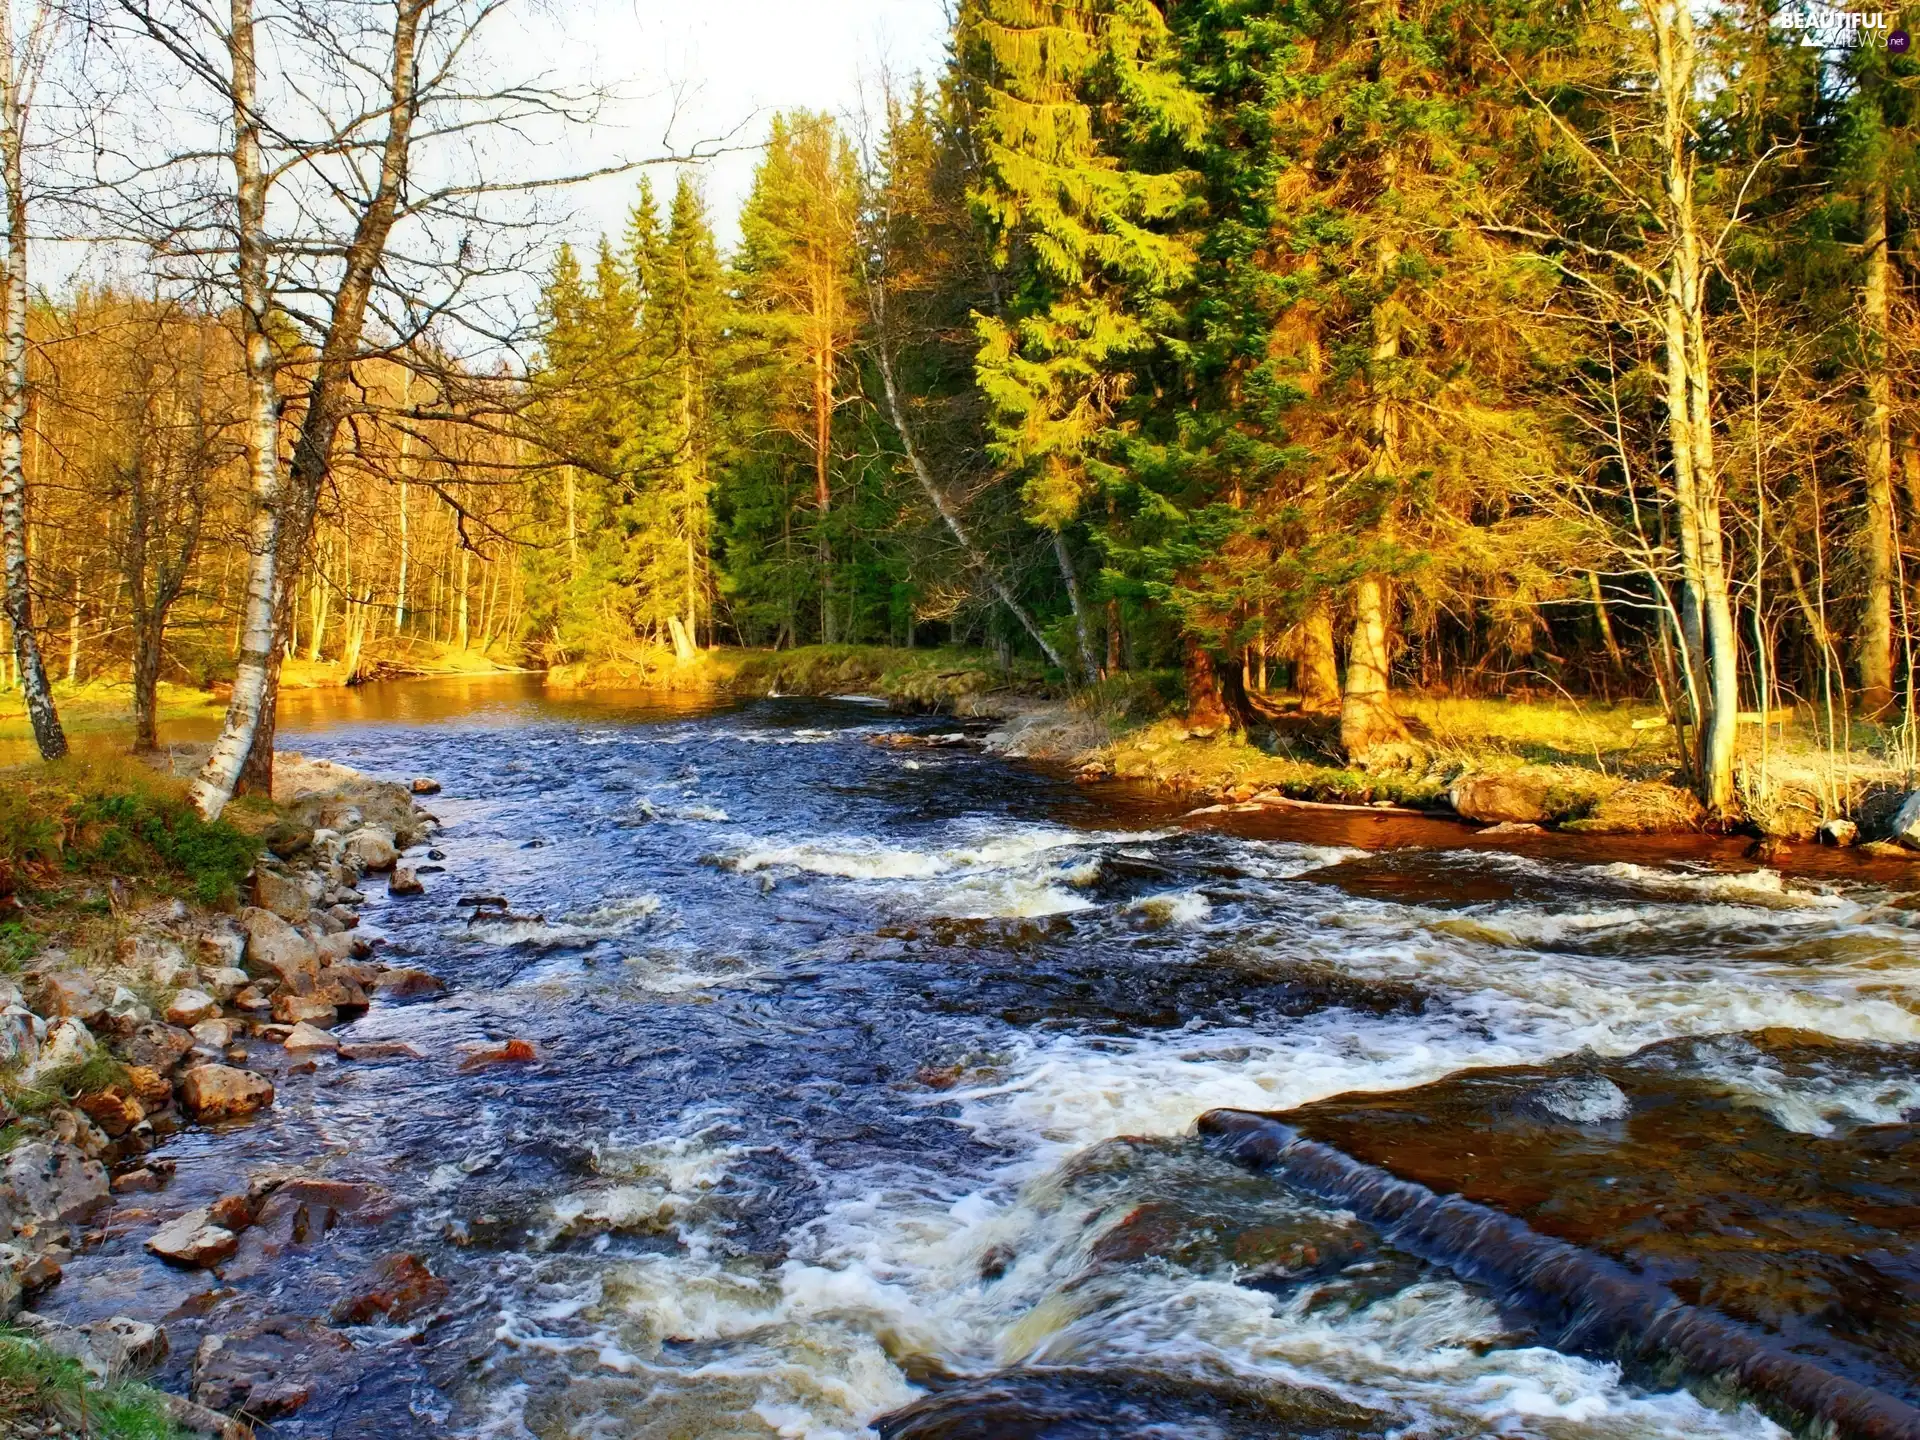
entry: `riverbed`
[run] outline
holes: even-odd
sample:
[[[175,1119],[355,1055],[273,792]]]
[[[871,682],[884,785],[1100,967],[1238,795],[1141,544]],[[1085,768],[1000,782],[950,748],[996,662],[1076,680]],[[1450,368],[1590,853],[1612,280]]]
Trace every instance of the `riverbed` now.
[[[1508,1293],[1403,1247],[1346,1209],[1245,1169],[1194,1128],[1216,1106],[1278,1113],[1357,1158],[1523,1218],[1884,1395],[1920,1405],[1920,955],[1909,896],[1878,874],[1758,870],[1733,846],[1694,841],[1472,843],[1458,825],[1357,816],[1189,817],[1166,801],[1017,766],[965,743],[875,744],[903,728],[931,742],[956,728],[850,699],[697,704],[626,695],[548,699],[527,676],[378,685],[283,700],[282,744],[390,777],[435,776],[444,830],[424,898],[391,899],[370,879],[363,927],[391,962],[424,965],[450,982],[444,998],[376,1007],[341,1038],[411,1044],[423,1057],[294,1067],[265,1119],[170,1139],[171,1186],[121,1201],[40,1308],[72,1321],[118,1314],[165,1322],[174,1346],[159,1383],[187,1390],[199,1342],[266,1315],[326,1321],[348,1341],[275,1436],[632,1437],[920,1437],[1769,1436],[1786,1433],[1739,1393],[1636,1367],[1563,1335]],[[158,1221],[288,1168],[344,1182],[361,1198],[271,1256],[246,1251],[217,1275],[170,1270],[140,1248]],[[403,1323],[350,1324],[339,1305],[401,1253],[445,1281],[446,1294]],[[512,1039],[532,1044],[535,1064],[463,1070],[465,1056]],[[512,916],[474,919],[473,895],[504,897]]]

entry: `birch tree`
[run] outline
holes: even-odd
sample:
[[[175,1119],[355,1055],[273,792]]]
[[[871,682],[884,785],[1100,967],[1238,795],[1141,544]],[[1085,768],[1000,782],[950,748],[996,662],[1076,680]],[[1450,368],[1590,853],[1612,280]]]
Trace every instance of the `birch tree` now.
[[[11,0],[0,0],[0,176],[6,196],[6,252],[0,280],[4,353],[0,355],[0,564],[4,564],[4,602],[15,651],[15,668],[37,746],[46,760],[66,754],[67,742],[57,714],[35,632],[27,546],[24,435],[28,403],[28,199],[25,187],[25,135],[34,89],[52,32],[52,21],[45,7],[35,6],[22,39],[17,37]]]

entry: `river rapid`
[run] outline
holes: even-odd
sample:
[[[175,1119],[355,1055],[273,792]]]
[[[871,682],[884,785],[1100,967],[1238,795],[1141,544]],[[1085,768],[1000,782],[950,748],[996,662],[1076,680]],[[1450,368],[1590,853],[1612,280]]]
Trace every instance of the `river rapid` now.
[[[436,776],[444,855],[423,899],[392,899],[370,878],[364,931],[450,982],[442,999],[376,1007],[341,1038],[412,1043],[426,1058],[331,1064],[283,1077],[274,1110],[251,1124],[174,1136],[172,1186],[118,1207],[41,1307],[69,1321],[122,1313],[165,1322],[175,1344],[160,1383],[186,1390],[198,1340],[265,1313],[320,1318],[384,1257],[410,1252],[449,1284],[444,1302],[404,1325],[364,1325],[277,1435],[692,1438],[1333,1436],[1760,1437],[1787,1433],[1740,1395],[1628,1364],[1561,1334],[1509,1294],[1397,1246],[1349,1210],[1242,1168],[1194,1127],[1215,1106],[1275,1112],[1355,1157],[1518,1215],[1908,1404],[1920,1403],[1919,940],[1905,895],[1874,880],[1759,870],[1717,847],[1611,848],[1551,840],[1472,848],[1460,827],[1356,818],[1185,817],[1165,804],[1019,767],[964,745],[876,745],[881,732],[948,733],[953,722],[898,719],[867,703],[775,699],[700,709],[623,696],[559,702],[512,678],[394,685],[283,705],[283,744],[391,777]],[[282,1166],[374,1186],[382,1199],[262,1266],[178,1273],[141,1252],[156,1221]],[[527,1039],[538,1063],[462,1071],[468,1047]],[[519,918],[469,921],[472,894],[504,896]]]

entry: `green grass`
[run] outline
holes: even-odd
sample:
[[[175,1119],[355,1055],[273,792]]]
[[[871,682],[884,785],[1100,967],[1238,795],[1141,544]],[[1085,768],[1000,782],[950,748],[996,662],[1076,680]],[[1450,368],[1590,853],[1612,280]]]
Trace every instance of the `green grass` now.
[[[55,1354],[29,1336],[0,1328],[0,1422],[51,1417],[100,1440],[184,1440],[184,1432],[171,1421],[160,1397],[151,1388],[130,1382],[97,1383],[78,1362]]]
[[[99,678],[72,685],[57,681],[52,688],[63,728],[71,737],[118,731],[131,731],[132,687],[129,679]],[[160,722],[189,719],[217,719],[224,711],[226,703],[199,689],[164,682],[158,687],[156,713]],[[18,690],[0,690],[0,741],[28,741],[32,736],[23,700]]]
[[[721,652],[714,664],[724,673],[723,685],[740,692],[815,695],[867,693],[885,698],[897,708],[920,710],[944,709],[963,696],[1013,687],[1037,693],[1046,689],[1046,677],[1036,665],[1018,663],[1010,670],[1002,670],[992,656],[980,651],[951,649],[911,650],[881,646],[849,645],[812,645],[784,651]]]
[[[258,820],[266,816],[259,806],[237,808],[233,815],[212,823],[204,822],[187,800],[184,784],[121,757],[71,757],[58,763],[21,766],[0,775],[0,860],[19,872],[21,887],[56,888],[62,877],[115,876],[142,882],[164,893],[189,895],[207,905],[231,900],[257,854],[258,838],[233,820]]]

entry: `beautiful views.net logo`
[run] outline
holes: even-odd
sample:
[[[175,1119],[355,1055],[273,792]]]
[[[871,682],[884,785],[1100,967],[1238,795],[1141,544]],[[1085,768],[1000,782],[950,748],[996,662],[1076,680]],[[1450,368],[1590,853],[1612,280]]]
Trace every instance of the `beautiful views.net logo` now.
[[[1912,40],[1896,12],[1848,9],[1808,0],[1798,8],[1798,15],[1790,24],[1800,32],[1802,43],[1826,49],[1884,48],[1894,53],[1906,53]]]

